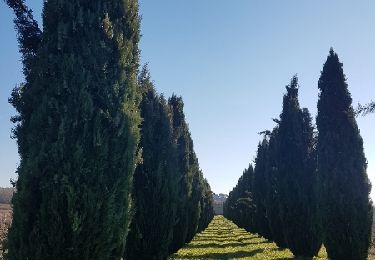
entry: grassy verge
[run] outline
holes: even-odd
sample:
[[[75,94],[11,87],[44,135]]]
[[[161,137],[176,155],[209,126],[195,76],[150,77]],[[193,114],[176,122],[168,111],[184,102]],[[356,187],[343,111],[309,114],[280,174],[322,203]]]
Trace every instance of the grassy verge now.
[[[203,259],[207,260],[214,259],[244,259],[271,260],[276,260],[293,259],[293,255],[288,249],[280,249],[273,243],[255,234],[248,233],[244,229],[238,228],[235,224],[221,216],[216,216],[205,231],[199,234],[197,234],[193,240],[175,254],[170,257],[170,260],[191,259]],[[318,257],[314,258],[316,260],[323,260],[327,259],[325,251],[321,250]]]

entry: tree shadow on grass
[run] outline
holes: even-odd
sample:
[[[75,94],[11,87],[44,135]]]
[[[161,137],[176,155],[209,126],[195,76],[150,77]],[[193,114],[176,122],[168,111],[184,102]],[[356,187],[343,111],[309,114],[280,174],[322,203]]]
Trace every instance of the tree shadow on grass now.
[[[231,238],[239,236],[239,235],[228,234],[224,234],[218,235],[219,234],[211,235],[202,234],[197,236],[197,239],[203,239],[218,238],[222,239]],[[245,235],[244,233],[243,235]]]
[[[199,244],[189,244],[185,247],[189,249],[192,248],[217,248],[234,247],[240,247],[248,245],[246,243],[234,242],[225,243],[221,243],[211,242],[213,243]]]
[[[241,251],[225,253],[210,253],[204,254],[188,255],[183,257],[183,259],[214,259],[221,260],[234,259],[254,256],[259,253],[263,253],[264,249],[255,249],[257,250],[247,251]],[[180,258],[177,255],[176,258]]]
[[[206,241],[210,243],[204,243],[200,244],[199,242],[203,242],[201,241],[195,241],[198,243],[193,243],[186,245],[186,248],[192,249],[193,248],[217,248],[236,247],[243,247],[253,245],[265,244],[269,243],[265,241],[257,242],[237,241],[230,242],[226,241],[224,242],[222,241],[213,240],[209,241]]]
[[[237,240],[241,242],[242,243],[247,244],[251,245],[250,244],[254,245],[255,244],[268,244],[272,243],[266,240],[258,241],[252,241],[252,239],[239,239]]]
[[[283,257],[275,257],[277,258],[272,258],[269,260],[293,260],[298,259],[295,257],[291,257],[287,258]],[[299,259],[301,259],[301,258],[297,258]],[[312,257],[311,260],[313,259]]]

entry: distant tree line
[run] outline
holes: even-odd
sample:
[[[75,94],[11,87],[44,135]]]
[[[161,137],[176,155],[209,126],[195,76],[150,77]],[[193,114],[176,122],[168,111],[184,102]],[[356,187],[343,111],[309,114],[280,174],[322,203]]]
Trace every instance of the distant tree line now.
[[[182,97],[172,96],[168,101],[161,95],[157,94],[146,68],[139,73],[139,58],[140,20],[137,0],[125,0],[111,1],[104,0],[83,1],[52,0],[44,1],[43,14],[43,31],[38,25],[31,11],[22,0],[4,0],[17,16],[14,21],[22,58],[25,81],[14,89],[9,101],[18,112],[12,119],[14,125],[13,136],[17,139],[20,162],[17,172],[16,192],[13,197],[13,221],[9,231],[5,259],[156,259],[166,259],[169,253],[174,252],[192,239],[195,233],[205,228],[213,217],[212,196],[211,190],[200,169],[184,114]]]
[[[224,215],[248,231],[256,232],[284,248],[289,248],[296,257],[310,259],[317,254],[323,243],[331,260],[363,260],[367,258],[371,237],[372,215],[372,203],[369,197],[371,185],[366,172],[367,164],[363,149],[363,142],[355,118],[351,97],[341,63],[336,53],[331,49],[320,76],[318,87],[320,91],[318,104],[317,131],[315,131],[309,111],[299,106],[298,95],[299,86],[297,76],[293,77],[283,98],[283,107],[279,119],[274,119],[276,125],[272,131],[263,131],[264,139],[259,143],[254,168],[251,164],[243,173],[236,186],[230,193],[224,207]]]

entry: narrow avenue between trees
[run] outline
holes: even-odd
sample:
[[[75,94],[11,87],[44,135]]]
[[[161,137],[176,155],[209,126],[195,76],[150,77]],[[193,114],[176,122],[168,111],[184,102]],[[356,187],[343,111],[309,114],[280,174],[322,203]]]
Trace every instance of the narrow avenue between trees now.
[[[169,258],[171,260],[194,259],[203,259],[207,260],[216,259],[239,259],[243,260],[247,259],[262,260],[279,260],[294,259],[292,253],[287,249],[281,249],[277,247],[275,243],[271,242],[256,234],[252,234],[241,228],[222,216],[215,216],[214,218],[207,228],[202,232],[196,235],[192,241]],[[324,249],[319,252],[319,257],[314,258],[314,260],[323,260],[327,259]]]

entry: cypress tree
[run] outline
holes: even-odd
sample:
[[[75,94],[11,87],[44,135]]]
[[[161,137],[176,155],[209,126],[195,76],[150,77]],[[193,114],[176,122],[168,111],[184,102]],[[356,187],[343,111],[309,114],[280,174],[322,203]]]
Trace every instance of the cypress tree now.
[[[223,212],[225,217],[232,221],[236,224],[239,225],[237,207],[237,202],[240,196],[239,193],[239,183],[241,183],[243,178],[243,176],[241,176],[238,181],[235,187],[229,193],[228,197],[223,206],[224,212]]]
[[[285,239],[283,227],[280,216],[279,197],[278,174],[279,174],[278,169],[279,144],[278,135],[278,126],[276,126],[270,134],[269,137],[269,144],[267,156],[266,173],[267,184],[266,203],[266,212],[268,220],[269,226],[273,241],[277,244],[277,246],[282,248],[286,248],[287,246]]]
[[[187,210],[187,202],[191,193],[191,184],[189,176],[187,176],[189,167],[189,161],[186,157],[189,153],[188,127],[186,123],[183,109],[184,105],[182,100],[183,99],[174,95],[167,101],[172,113],[173,136],[176,144],[176,152],[178,172],[178,192],[177,215],[174,221],[173,240],[170,246],[170,253],[175,252],[184,245],[187,235],[187,228],[188,220],[186,212]]]
[[[235,222],[234,211],[234,203],[236,199],[235,193],[237,189],[233,188],[232,191],[229,192],[228,197],[225,202],[223,206],[223,213],[224,217],[234,222]]]
[[[253,186],[253,193],[254,203],[256,207],[255,217],[256,229],[259,234],[272,241],[272,235],[270,230],[269,225],[266,209],[267,209],[267,203],[265,194],[267,194],[267,189],[269,181],[267,178],[266,170],[267,164],[267,157],[269,142],[265,136],[263,140],[258,146],[257,155],[255,161],[254,175]]]
[[[188,226],[186,241],[184,242],[190,242],[193,238],[196,233],[197,233],[199,224],[199,220],[201,216],[201,208],[200,201],[203,195],[202,182],[203,178],[201,173],[195,153],[194,154],[193,150],[191,154],[193,158],[191,168],[193,176],[192,185],[192,189],[190,198],[188,200],[187,212],[188,220]]]
[[[283,99],[283,109],[281,114],[277,137],[278,143],[277,169],[278,197],[280,208],[280,213],[283,231],[287,245],[296,257],[305,257],[310,259],[317,254],[321,246],[321,241],[319,233],[317,214],[316,183],[316,171],[314,155],[313,128],[311,121],[311,117],[307,109],[302,110],[299,105],[298,96],[298,79],[295,75],[291,81],[290,85],[286,87],[287,93]]]
[[[246,170],[246,174],[244,174],[244,181],[242,195],[242,199],[238,200],[238,205],[242,207],[241,214],[241,218],[244,224],[243,224],[245,229],[250,232],[255,232],[254,217],[255,211],[255,207],[253,201],[253,186],[254,170],[252,164],[250,164],[248,168]]]
[[[190,242],[194,237],[196,233],[206,228],[213,217],[213,203],[212,192],[208,184],[204,178],[202,172],[199,168],[198,160],[196,158],[194,150],[192,150],[191,154],[195,159],[191,162],[193,162],[192,169],[195,170],[191,186],[192,188],[191,195],[187,202],[187,215],[188,219],[187,232],[187,236],[184,242]]]
[[[19,113],[13,120],[17,124],[14,133],[19,145],[20,163],[18,170],[17,191],[13,199],[13,222],[9,232],[6,259],[120,259],[123,254],[130,217],[130,184],[137,160],[136,153],[139,137],[140,116],[138,111],[139,95],[137,85],[139,27],[138,2],[134,0],[112,1],[61,1],[52,0],[44,2],[43,17],[43,31],[39,40],[39,31],[35,32],[35,46],[30,44],[31,62],[25,62],[26,81],[21,88],[15,90],[10,101]]]
[[[343,70],[337,54],[331,49],[322,70],[318,85],[320,92],[318,106],[317,126],[319,131],[318,144],[318,175],[320,187],[320,203],[322,224],[324,231],[324,243],[330,259],[335,260],[341,259],[358,260],[366,259],[371,236],[372,210],[372,204],[369,198],[371,187],[366,171],[367,164],[363,149],[363,142],[356,122],[352,104],[352,100]]]
[[[207,180],[205,179],[204,178],[202,189],[203,187],[203,191],[200,203],[201,209],[201,213],[199,222],[198,231],[199,232],[203,231],[208,225],[210,223],[214,216],[213,205],[213,194],[211,190],[210,186]]]
[[[176,172],[177,168],[175,153],[176,148],[173,141],[171,120],[169,108],[165,100],[162,96],[157,95],[146,66],[143,70],[140,75],[139,84],[142,90],[143,96],[141,103],[141,114],[142,118],[140,148],[142,151],[142,162],[137,166],[134,177],[134,184],[133,193],[135,209],[135,214],[131,225],[126,248],[125,259],[167,259],[169,246],[172,240],[174,221],[170,221],[176,218],[177,184],[177,176]]]
[[[176,155],[177,159],[178,187],[178,191],[177,216],[175,220],[175,224],[173,234],[173,240],[170,246],[170,253],[175,252],[185,244],[196,231],[198,226],[199,215],[196,217],[200,210],[199,201],[201,197],[198,184],[199,180],[199,167],[197,158],[193,147],[193,143],[189,129],[185,119],[184,110],[184,104],[182,98],[174,95],[168,100],[172,115],[173,136],[177,147]]]
[[[231,220],[239,226],[251,232],[255,232],[254,216],[255,212],[255,206],[253,200],[252,190],[253,174],[253,167],[250,163],[249,168],[245,169],[236,186],[230,193],[224,205],[224,216]]]
[[[238,219],[238,225],[243,228],[250,232],[254,232],[256,231],[254,223],[254,219],[255,207],[253,201],[253,195],[252,193],[254,172],[253,167],[250,163],[248,168],[244,170],[243,174],[238,183],[239,194],[236,203],[235,208],[237,212],[236,214]]]

